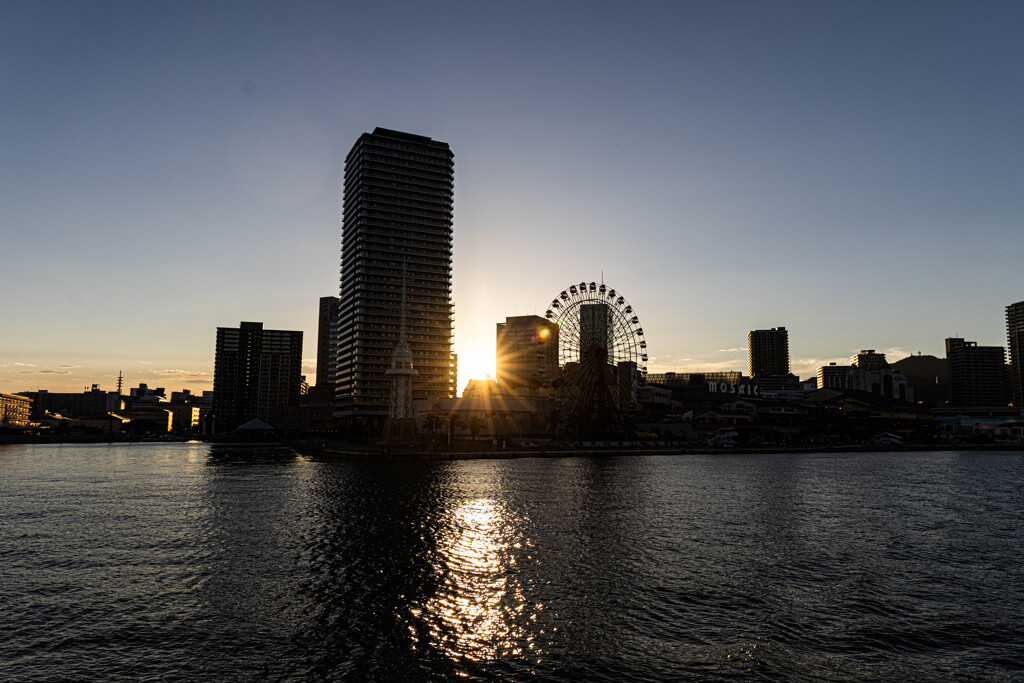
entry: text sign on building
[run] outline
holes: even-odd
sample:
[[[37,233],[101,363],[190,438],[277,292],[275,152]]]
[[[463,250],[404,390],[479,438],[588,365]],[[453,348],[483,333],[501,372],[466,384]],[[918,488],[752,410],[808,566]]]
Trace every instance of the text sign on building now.
[[[755,385],[731,383],[710,381],[707,385],[709,393],[713,393],[728,394],[742,396],[759,396],[760,392],[759,386]]]

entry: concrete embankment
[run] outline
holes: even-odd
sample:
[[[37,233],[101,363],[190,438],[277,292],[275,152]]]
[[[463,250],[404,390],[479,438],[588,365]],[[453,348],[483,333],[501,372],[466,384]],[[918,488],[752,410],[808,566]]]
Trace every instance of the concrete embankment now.
[[[701,448],[678,446],[649,446],[634,444],[616,444],[561,448],[539,447],[513,447],[489,450],[432,448],[420,450],[331,444],[291,443],[292,447],[304,454],[326,458],[361,460],[411,460],[434,461],[453,460],[627,456],[712,455],[755,454],[793,454],[875,452],[972,451],[1001,451],[1024,452],[1024,444],[973,444],[951,445],[946,444],[888,445],[815,446],[782,448]]]

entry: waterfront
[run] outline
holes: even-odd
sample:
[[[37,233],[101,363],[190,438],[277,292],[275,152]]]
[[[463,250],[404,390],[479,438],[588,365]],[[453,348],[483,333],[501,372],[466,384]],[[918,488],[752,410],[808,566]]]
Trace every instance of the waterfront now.
[[[201,444],[0,446],[0,619],[8,636],[0,642],[0,678],[16,680],[360,679],[493,678],[564,680],[659,680],[731,678],[861,680],[1015,679],[1024,676],[1024,578],[1019,556],[1024,500],[1024,455],[992,452],[712,455],[373,463],[312,460],[286,448],[253,449]]]

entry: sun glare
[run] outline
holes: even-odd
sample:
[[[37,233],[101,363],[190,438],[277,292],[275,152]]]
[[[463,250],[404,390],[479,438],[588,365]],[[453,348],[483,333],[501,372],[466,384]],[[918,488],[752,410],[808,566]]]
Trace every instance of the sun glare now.
[[[483,379],[487,377],[495,378],[495,359],[493,350],[474,350],[459,353],[458,364],[458,390],[460,395],[469,379]]]

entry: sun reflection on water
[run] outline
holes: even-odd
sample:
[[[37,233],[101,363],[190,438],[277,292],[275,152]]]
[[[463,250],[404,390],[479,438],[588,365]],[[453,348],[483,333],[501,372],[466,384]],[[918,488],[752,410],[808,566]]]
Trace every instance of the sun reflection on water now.
[[[426,634],[410,624],[410,632],[417,647],[429,645],[454,660],[483,661],[538,654],[527,624],[535,619],[540,606],[527,604],[517,573],[515,551],[523,545],[516,538],[516,525],[492,499],[477,499],[464,502],[451,512],[443,531],[439,534],[437,548],[432,560],[438,579],[436,592],[412,611],[413,616],[427,626]]]

